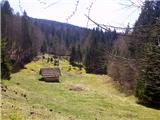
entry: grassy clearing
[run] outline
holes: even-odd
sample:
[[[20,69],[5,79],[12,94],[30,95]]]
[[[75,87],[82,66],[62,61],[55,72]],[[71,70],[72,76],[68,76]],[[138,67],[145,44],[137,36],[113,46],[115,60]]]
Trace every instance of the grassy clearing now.
[[[160,116],[160,111],[149,108],[144,107],[139,105],[135,103],[135,99],[132,95],[127,97],[123,94],[117,91],[112,83],[110,78],[105,75],[100,75],[86,74],[84,70],[80,70],[74,66],[69,72],[69,65],[67,61],[63,60],[60,61],[60,67],[62,71],[62,75],[60,78],[61,83],[48,83],[37,80],[40,78],[39,73],[39,69],[42,67],[51,67],[54,65],[49,64],[45,61],[39,60],[39,61],[30,63],[26,65],[26,69],[23,69],[17,73],[13,74],[10,81],[2,81],[3,87],[7,85],[6,91],[2,90],[2,106],[2,120],[159,120]],[[77,88],[81,88],[80,90]]]

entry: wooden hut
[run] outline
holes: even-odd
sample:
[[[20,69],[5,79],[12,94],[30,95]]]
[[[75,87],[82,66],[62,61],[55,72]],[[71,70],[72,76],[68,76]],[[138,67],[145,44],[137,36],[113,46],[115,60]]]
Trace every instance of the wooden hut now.
[[[42,76],[42,80],[48,82],[59,82],[59,77],[61,74],[60,69],[58,68],[41,68],[40,71],[40,75]]]

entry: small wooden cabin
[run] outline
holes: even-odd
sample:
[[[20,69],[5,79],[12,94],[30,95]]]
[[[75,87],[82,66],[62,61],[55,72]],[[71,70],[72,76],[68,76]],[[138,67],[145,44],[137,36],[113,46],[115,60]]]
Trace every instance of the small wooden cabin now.
[[[42,76],[42,80],[48,82],[59,82],[59,77],[61,74],[60,69],[58,68],[41,68],[40,71],[40,75]]]

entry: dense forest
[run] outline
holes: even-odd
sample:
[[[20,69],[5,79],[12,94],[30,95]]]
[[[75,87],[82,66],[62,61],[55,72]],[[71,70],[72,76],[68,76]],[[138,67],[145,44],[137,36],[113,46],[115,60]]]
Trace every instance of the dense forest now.
[[[100,43],[99,48],[103,43],[103,48],[108,50],[111,49],[111,46],[113,42],[116,38],[117,33],[114,30],[113,32],[110,30],[106,32],[104,32],[100,29],[97,28],[92,30],[75,26],[69,24],[61,23],[53,21],[45,20],[30,18],[24,10],[23,16],[21,16],[17,13],[18,14],[14,14],[13,11],[8,2],[6,2],[1,5],[2,11],[2,38],[6,45],[7,52],[6,55],[9,56],[11,62],[12,61],[13,70],[17,70],[23,66],[26,63],[30,61],[37,55],[41,53],[46,53],[53,54],[58,56],[62,56],[69,55],[74,52],[73,50],[74,48],[76,53],[76,57],[74,54],[73,62],[85,63],[85,60],[87,52],[90,48],[92,49],[91,43],[96,45],[95,41],[96,42]],[[81,56],[81,58],[77,58],[77,56]]]
[[[160,105],[160,1],[145,1],[144,5],[142,9],[139,17],[135,24],[133,29],[128,27],[124,33],[119,33],[114,30],[109,29],[103,30],[99,25],[97,28],[91,29],[84,28],[54,21],[38,19],[33,18],[29,17],[25,10],[22,16],[17,13],[15,14],[8,1],[3,1],[1,4],[1,22],[2,26],[1,37],[1,47],[2,51],[1,58],[2,75],[1,75],[3,79],[10,79],[10,72],[16,72],[22,68],[27,63],[33,60],[37,55],[41,55],[45,53],[52,54],[58,57],[61,56],[69,56],[69,60],[71,65],[80,67],[84,67],[88,73],[101,74],[107,74],[111,76],[116,83],[118,83],[122,91],[128,91],[133,94],[138,98],[141,103],[148,104]]]

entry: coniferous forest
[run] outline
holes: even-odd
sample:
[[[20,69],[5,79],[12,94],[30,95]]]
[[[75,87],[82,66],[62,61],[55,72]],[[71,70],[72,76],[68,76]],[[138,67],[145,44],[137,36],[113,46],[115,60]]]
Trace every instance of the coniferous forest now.
[[[7,79],[8,81],[11,77],[11,74],[16,73],[25,68],[25,65],[29,63],[34,60],[37,56],[47,54],[53,55],[58,58],[66,56],[70,59],[68,59],[70,65],[77,67],[81,70],[83,68],[85,69],[86,73],[102,75],[107,75],[111,77],[113,82],[117,85],[120,91],[128,95],[134,95],[138,99],[138,103],[149,106],[160,108],[160,1],[145,1],[142,9],[138,19],[135,23],[134,28],[127,27],[125,32],[117,32],[116,29],[109,29],[104,30],[101,26],[91,29],[75,26],[70,24],[64,23],[48,20],[33,18],[28,16],[26,11],[23,12],[23,15],[19,15],[19,13],[15,13],[8,1],[2,1],[1,4],[1,75],[2,81]]]
[[[92,29],[82,28],[68,24],[62,23],[57,22],[53,21],[30,18],[24,10],[23,16],[19,16],[18,14],[13,14],[12,8],[10,7],[9,2],[6,2],[1,5],[2,11],[2,38],[6,46],[7,51],[11,51],[5,54],[10,58],[11,66],[14,66],[12,70],[16,71],[23,67],[24,64],[31,61],[34,57],[40,53],[46,53],[53,54],[57,56],[64,56],[71,55],[70,61],[72,64],[77,63],[81,63],[86,64],[87,71],[93,73],[91,72],[100,73],[105,73],[106,71],[102,69],[106,68],[105,64],[107,60],[105,62],[105,51],[111,51],[111,47],[114,40],[116,40],[118,33],[116,33],[116,30],[112,31],[110,29],[105,32],[98,28]],[[87,67],[89,60],[96,56],[98,57],[92,62],[93,66],[88,66]],[[98,69],[93,65],[97,62],[101,64],[99,70],[91,70],[94,69]],[[99,48],[94,48],[96,46]],[[89,52],[93,52],[93,54],[91,53]]]

